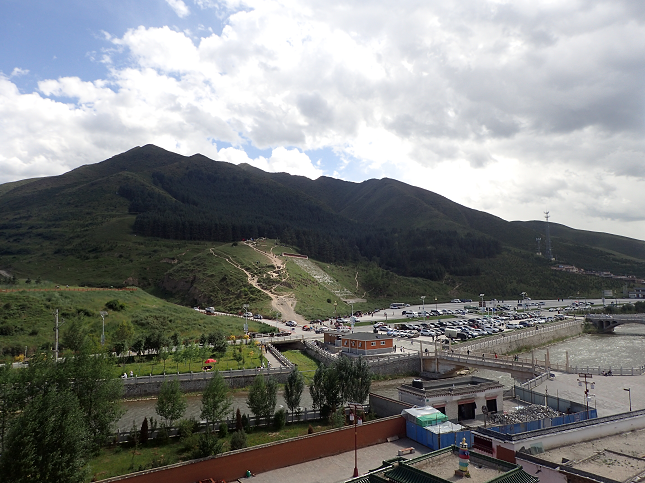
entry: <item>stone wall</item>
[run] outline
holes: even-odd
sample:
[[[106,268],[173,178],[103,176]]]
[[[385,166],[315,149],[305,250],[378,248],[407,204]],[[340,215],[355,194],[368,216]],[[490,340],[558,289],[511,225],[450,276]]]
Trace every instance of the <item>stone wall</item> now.
[[[210,380],[210,378],[199,377],[202,375],[196,373],[194,378],[187,378],[185,374],[178,375],[174,374],[163,377],[141,377],[132,379],[126,384],[124,384],[124,397],[128,399],[151,396],[159,394],[162,385],[165,380],[179,379],[180,387],[182,391],[187,393],[194,392],[202,392]],[[224,378],[229,387],[234,388],[240,388],[250,386],[255,378],[257,374],[249,374],[239,375],[222,372]],[[282,384],[286,383],[289,373],[288,371],[265,374],[265,377],[272,377]],[[230,371],[233,373],[243,371]]]

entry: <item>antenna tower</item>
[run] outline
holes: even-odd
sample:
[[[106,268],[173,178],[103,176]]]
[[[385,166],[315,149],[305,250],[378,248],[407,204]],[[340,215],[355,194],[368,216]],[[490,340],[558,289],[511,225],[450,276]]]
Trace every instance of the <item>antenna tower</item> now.
[[[545,255],[548,260],[552,260],[553,259],[551,243],[550,235],[549,220],[550,214],[549,216],[549,211],[545,211],[547,212],[544,212],[546,221],[546,251]]]

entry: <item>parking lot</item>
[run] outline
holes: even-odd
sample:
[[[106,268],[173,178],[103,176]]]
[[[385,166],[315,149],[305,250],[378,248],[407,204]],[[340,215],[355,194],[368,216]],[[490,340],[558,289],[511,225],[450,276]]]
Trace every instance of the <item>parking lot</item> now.
[[[425,304],[383,309],[355,317],[353,326],[351,316],[321,321],[313,321],[305,327],[291,322],[289,327],[283,322],[276,325],[299,338],[322,338],[322,332],[333,332],[339,334],[354,332],[378,332],[396,338],[397,351],[415,351],[419,349],[415,342],[432,343],[447,343],[449,338],[455,341],[467,341],[484,337],[502,332],[510,332],[539,326],[564,319],[567,314],[588,310],[592,305],[603,304],[601,300],[560,301],[556,300],[535,301],[526,299],[518,305],[516,301],[486,301],[486,307],[480,308],[478,302],[456,302],[440,304]]]

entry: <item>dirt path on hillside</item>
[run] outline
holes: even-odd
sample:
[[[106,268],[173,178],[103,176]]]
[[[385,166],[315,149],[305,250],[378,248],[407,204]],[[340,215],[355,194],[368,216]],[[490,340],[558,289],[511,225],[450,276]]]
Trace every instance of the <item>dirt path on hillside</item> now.
[[[256,288],[271,298],[271,307],[276,311],[280,313],[282,320],[293,320],[303,325],[307,322],[305,318],[295,312],[295,308],[297,301],[292,294],[278,295],[271,291],[264,289],[259,285],[257,277],[251,274],[229,257],[216,254],[211,247],[210,251],[212,255],[221,258],[242,272],[247,276],[248,283]],[[269,254],[246,242],[245,244],[267,258],[274,265],[275,269],[268,274],[273,278],[280,278],[280,283],[286,281],[288,277],[284,266],[284,262],[272,253]],[[277,284],[273,290],[281,285]]]

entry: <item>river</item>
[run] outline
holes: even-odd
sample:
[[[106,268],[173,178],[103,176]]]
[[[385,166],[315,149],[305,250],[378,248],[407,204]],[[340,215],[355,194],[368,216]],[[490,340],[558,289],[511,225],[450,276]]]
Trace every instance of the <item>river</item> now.
[[[565,364],[568,351],[570,366],[615,367],[638,367],[645,364],[645,325],[629,324],[616,327],[614,334],[586,334],[548,346],[551,362]],[[156,399],[137,401],[125,401],[124,406],[126,412],[117,425],[120,430],[125,431],[131,429],[133,422],[139,427],[144,417],[157,417],[154,409]],[[397,388],[401,383],[412,381],[409,377],[387,381],[377,381],[372,384],[372,392],[398,400]],[[476,371],[478,376],[499,381],[506,388],[513,387],[514,381],[508,374],[491,371]],[[194,417],[198,419],[201,408],[201,395],[192,395],[187,398],[188,406],[184,418]],[[246,401],[248,392],[236,391],[233,397],[233,410],[239,408],[242,413],[250,414]],[[302,396],[301,407],[312,407],[309,391],[306,387]],[[282,391],[279,391],[277,407],[286,406]],[[536,349],[536,358],[544,359],[546,348]]]

